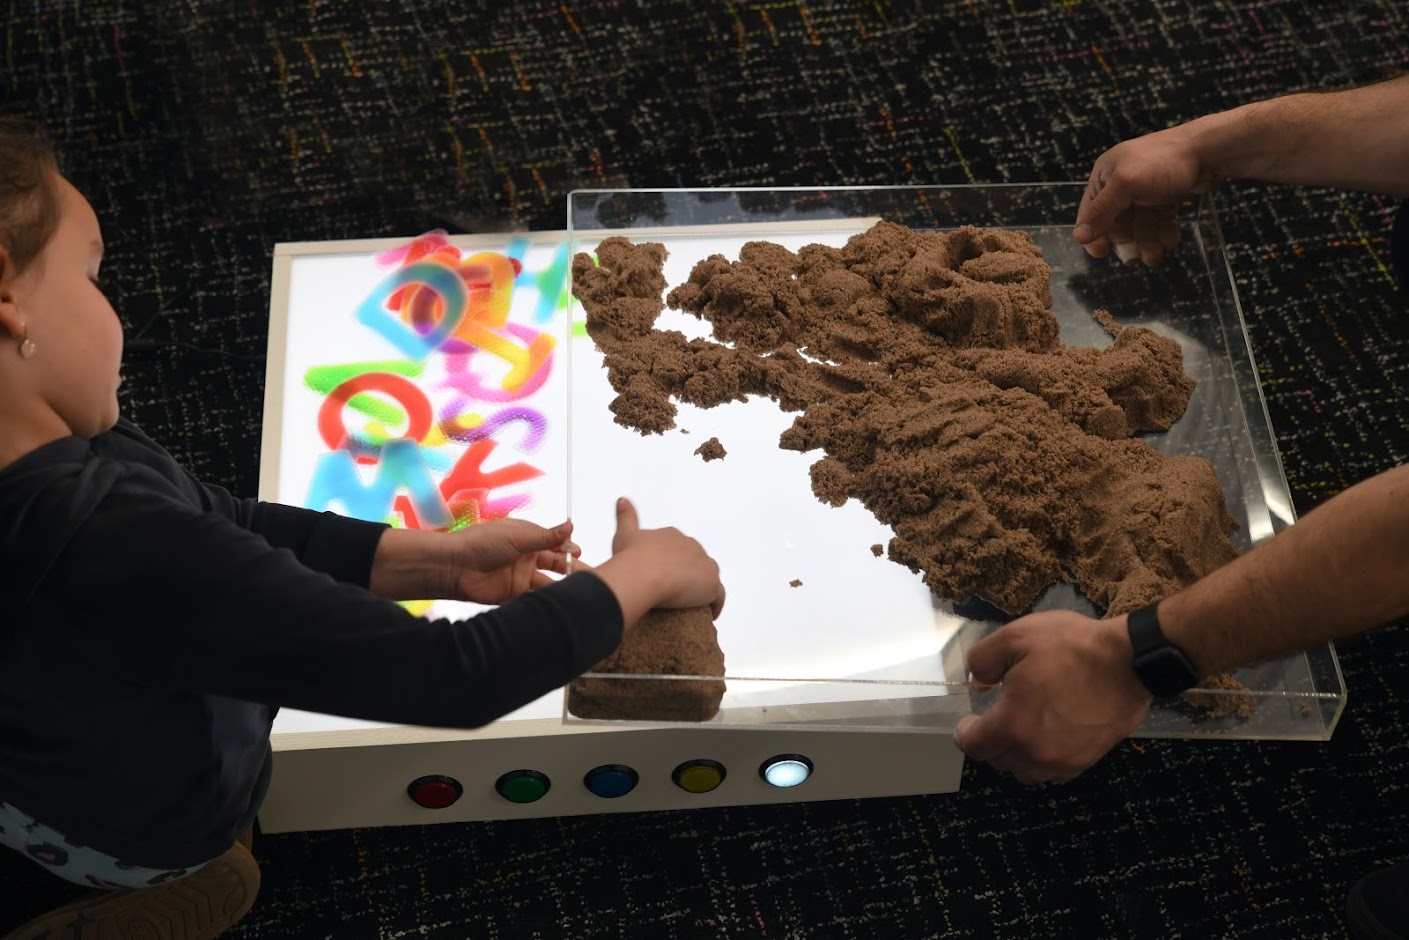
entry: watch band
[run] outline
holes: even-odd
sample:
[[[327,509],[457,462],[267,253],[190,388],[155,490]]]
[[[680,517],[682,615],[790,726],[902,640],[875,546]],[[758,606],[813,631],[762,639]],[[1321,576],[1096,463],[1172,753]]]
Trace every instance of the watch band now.
[[[1141,657],[1157,648],[1169,644],[1163,633],[1157,615],[1158,603],[1151,604],[1132,612],[1128,616],[1128,629],[1135,659],[1138,661]]]
[[[1200,676],[1182,650],[1170,643],[1160,627],[1156,603],[1130,613],[1127,619],[1127,627],[1132,647],[1134,672],[1157,699],[1173,697],[1198,684]]]

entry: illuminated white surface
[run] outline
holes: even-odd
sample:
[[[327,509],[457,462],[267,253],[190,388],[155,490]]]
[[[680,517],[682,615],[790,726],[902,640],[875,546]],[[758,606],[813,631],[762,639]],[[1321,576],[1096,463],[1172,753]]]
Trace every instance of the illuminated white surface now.
[[[353,312],[389,277],[395,266],[382,257],[383,253],[412,239],[282,246],[276,257],[276,276],[281,261],[287,264],[286,297],[274,296],[271,320],[271,350],[278,350],[279,371],[269,379],[265,445],[262,457],[260,498],[306,507],[318,463],[330,452],[317,430],[327,394],[312,390],[305,380],[310,368],[360,363],[411,362],[386,336],[356,320]],[[522,423],[509,423],[492,436],[497,446],[482,465],[486,473],[526,459],[544,475],[494,491],[494,497],[526,496],[530,502],[512,515],[551,526],[567,518],[566,346],[568,313],[563,305],[544,318],[543,292],[557,293],[552,282],[539,283],[561,252],[562,236],[453,237],[450,241],[467,256],[483,251],[520,253],[524,269],[514,283],[508,322],[554,335],[557,345],[548,377],[533,394],[517,401],[477,402],[467,410],[491,419],[501,408],[530,404],[548,420],[541,441],[531,442]],[[392,725],[284,708],[275,721],[274,734],[385,729]],[[407,378],[423,392],[437,414],[455,398],[446,356],[432,354],[419,364],[422,374]],[[511,720],[558,718],[561,710],[561,693],[554,692],[505,717]],[[467,447],[458,443],[424,449],[434,478],[439,481]],[[482,353],[474,354],[474,373],[490,388],[499,384],[508,371],[507,363]],[[478,605],[438,601],[425,614],[460,620],[482,609]],[[342,415],[349,431],[375,427],[378,422],[344,405]],[[375,469],[359,465],[357,475],[364,484],[374,479]],[[347,512],[344,502],[314,506]],[[405,430],[404,426],[387,428],[393,434]]]
[[[893,534],[854,499],[839,507],[826,506],[812,492],[808,469],[824,454],[783,450],[777,442],[796,416],[765,397],[705,409],[679,403],[676,429],[647,436],[615,424],[608,406],[617,395],[608,382],[601,355],[588,337],[576,337],[571,348],[571,510],[586,560],[609,556],[617,496],[629,496],[637,506],[643,527],[673,526],[698,539],[719,563],[728,598],[717,626],[729,676],[807,679],[864,678],[883,673],[888,679],[932,683],[963,679],[946,675],[939,653],[962,622],[937,603],[919,575],[872,552],[871,545],[887,545]],[[669,252],[663,272],[671,288],[686,281],[695,263],[717,253],[734,260],[745,242],[762,237],[795,251],[812,242],[839,247],[868,224],[859,222],[806,233],[771,232],[732,237],[661,236]],[[709,323],[667,308],[656,323],[659,330],[677,330],[689,338],[709,336]],[[716,436],[728,455],[705,463],[693,450]],[[751,699],[772,697],[782,686],[759,684],[746,691]],[[778,700],[816,700],[804,685]],[[876,687],[855,689],[856,699],[876,697]],[[723,705],[742,704],[732,687]],[[883,694],[908,694],[899,688]]]
[[[855,501],[838,508],[823,505],[811,493],[808,468],[820,455],[779,449],[776,439],[795,417],[765,398],[705,410],[680,404],[676,430],[647,437],[614,424],[607,406],[614,396],[590,339],[569,337],[564,323],[564,353],[571,347],[571,374],[561,364],[554,374],[570,428],[572,452],[559,458],[573,471],[558,492],[562,512],[529,517],[548,524],[571,512],[587,561],[599,561],[609,555],[616,496],[631,496],[646,526],[673,525],[700,539],[719,561],[731,595],[718,624],[729,680],[720,724],[744,728],[756,712],[820,703],[840,706],[829,714],[904,716],[938,708],[956,715],[964,709],[928,701],[963,686],[963,650],[998,624],[966,619],[932,597],[917,575],[871,553],[870,545],[887,543],[891,533]],[[1183,334],[1185,303],[1172,310],[1164,297],[1128,289],[1114,299],[1064,225],[1029,226],[1053,268],[1054,306],[1066,344],[1102,346],[1110,341],[1089,314],[1109,302],[1122,322],[1147,325],[1180,341],[1188,373],[1199,382],[1189,412],[1169,433],[1146,438],[1165,453],[1198,453],[1211,459],[1242,527],[1233,537],[1242,548],[1268,537],[1285,501],[1274,458],[1254,439],[1259,475],[1251,473],[1242,395],[1229,373],[1229,357],[1245,353],[1237,312],[1220,314],[1230,347],[1205,325]],[[838,246],[872,221],[834,219],[803,233],[768,223],[732,225],[727,236],[648,228],[629,232],[634,241],[664,241],[671,253],[665,274],[670,287],[683,281],[696,261],[715,252],[734,259],[744,242],[762,238],[795,249],[814,241]],[[296,319],[316,317],[317,283],[336,279],[347,303],[376,279],[353,269],[389,246],[384,242],[324,247],[308,256],[305,246],[290,246],[289,296],[305,306]],[[1303,713],[1260,713],[1258,723],[1222,723],[1215,734],[1258,738],[1324,736],[1339,710],[1316,714],[1302,728]],[[1255,692],[1307,694],[1321,681],[1300,662],[1272,664],[1245,678]],[[1193,273],[1178,295],[1200,317],[1215,305],[1200,277],[1214,276],[1214,292],[1226,301],[1220,266],[1202,269],[1197,255],[1183,259]],[[387,728],[371,723],[285,711],[275,733]],[[283,372],[291,399],[301,394],[293,362],[321,342],[317,330],[290,332],[291,365]],[[1055,585],[1040,598],[1035,609],[1092,609],[1071,585]],[[507,719],[562,719],[561,695],[553,692]],[[1161,714],[1141,728],[1141,734],[1184,736],[1192,728],[1176,714]],[[693,336],[708,336],[708,323],[667,310],[657,325]],[[309,470],[280,474],[290,496],[261,496],[297,502]],[[395,354],[383,340],[365,337],[354,357],[373,359]],[[708,463],[692,452],[711,437],[719,437],[729,456]],[[317,415],[313,403],[292,401],[283,413],[305,423]],[[538,298],[532,287],[515,296],[516,310],[528,311]],[[277,449],[306,447],[306,440],[285,434]],[[463,615],[473,608],[441,607],[447,614]],[[595,248],[595,233],[574,250]],[[1209,237],[1199,227],[1190,241]]]
[[[306,505],[316,462],[327,452],[315,430],[325,397],[309,388],[302,378],[309,367],[349,363],[405,360],[382,335],[353,321],[351,313],[387,275],[389,269],[376,263],[376,251],[352,254],[299,256],[292,265],[289,289],[281,432],[277,454],[278,484],[272,498],[295,505]],[[529,452],[537,465],[552,469],[544,478],[517,485],[520,490],[531,491],[533,502],[515,515],[551,526],[565,518],[566,428],[550,424],[542,443],[530,450],[516,425],[494,437],[501,445],[485,465],[486,471],[500,467]],[[552,331],[559,339],[558,359],[562,360],[565,331],[562,312],[550,323],[534,324],[539,295],[527,277],[514,287],[510,321]],[[552,421],[564,422],[564,367],[558,363],[533,399]],[[424,374],[412,380],[438,406],[447,399],[444,357],[433,356],[424,363]],[[530,274],[549,265],[555,245],[532,245],[524,264]],[[504,364],[482,354],[475,364],[490,383],[508,370]],[[349,428],[359,419],[344,407]],[[365,481],[373,475],[370,468],[359,468]],[[495,406],[487,402],[479,411],[491,411]],[[503,238],[494,241],[502,248]]]
[[[963,621],[937,605],[918,575],[873,554],[870,546],[887,544],[892,533],[857,502],[830,508],[811,493],[808,468],[820,455],[781,450],[777,440],[794,418],[767,398],[705,410],[681,404],[679,426],[691,432],[644,436],[615,424],[608,407],[613,396],[596,349],[585,335],[572,339],[571,385],[568,377],[566,320],[554,325],[563,342],[549,379],[533,399],[548,419],[549,434],[534,455],[534,465],[553,469],[534,483],[532,504],[519,514],[548,526],[571,514],[585,561],[609,558],[618,494],[635,501],[644,527],[674,526],[699,539],[719,562],[730,599],[717,623],[728,675],[774,680],[731,683],[724,707],[750,708],[937,694],[934,684],[963,679],[945,674],[939,651]],[[309,366],[398,359],[399,353],[385,338],[348,320],[348,314],[387,276],[374,251],[295,255],[291,260],[276,490],[262,497],[304,506],[318,461],[328,450],[314,430],[325,398],[303,382]],[[714,253],[735,254],[747,238],[672,238],[666,274],[672,285],[684,281],[695,261]],[[276,719],[275,734],[388,728],[383,724],[287,709]],[[506,721],[560,717],[562,696],[557,691],[505,717]],[[555,245],[537,243],[527,251],[520,285],[549,264]],[[515,289],[510,322],[529,322],[538,306],[538,291]],[[851,232],[780,235],[774,240],[793,248],[821,240],[840,246]],[[707,336],[707,323],[668,310],[658,326]],[[692,452],[709,437],[718,437],[730,455],[707,464]],[[445,376],[433,356],[414,383],[432,393]],[[465,617],[478,610],[474,605],[440,602],[432,610],[436,616]],[[518,456],[512,437],[495,451],[502,464]],[[367,419],[344,407],[349,429]],[[777,681],[854,679],[850,684]],[[371,468],[358,468],[364,482],[373,478]],[[872,680],[903,684],[878,686]]]

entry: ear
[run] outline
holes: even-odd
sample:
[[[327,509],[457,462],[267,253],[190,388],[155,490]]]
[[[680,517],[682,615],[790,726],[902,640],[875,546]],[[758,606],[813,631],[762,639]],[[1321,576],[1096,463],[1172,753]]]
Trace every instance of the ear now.
[[[0,246],[0,329],[13,337],[18,337],[25,331],[25,321],[19,307],[17,295],[17,273],[9,251],[4,246]]]

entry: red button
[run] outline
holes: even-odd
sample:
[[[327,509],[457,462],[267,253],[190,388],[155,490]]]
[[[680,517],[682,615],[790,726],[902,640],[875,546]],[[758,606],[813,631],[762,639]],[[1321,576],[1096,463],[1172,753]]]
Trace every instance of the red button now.
[[[416,803],[424,808],[438,809],[450,806],[460,798],[463,792],[461,784],[453,778],[440,775],[432,775],[418,778],[409,784],[407,790],[409,796]]]

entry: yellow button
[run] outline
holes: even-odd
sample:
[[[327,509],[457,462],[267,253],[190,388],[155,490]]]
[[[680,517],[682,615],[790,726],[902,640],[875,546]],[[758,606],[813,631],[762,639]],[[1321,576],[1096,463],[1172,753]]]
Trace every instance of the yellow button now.
[[[726,776],[726,770],[722,764],[708,759],[697,759],[680,764],[672,773],[672,778],[676,785],[687,792],[696,793],[705,793],[716,789],[723,781]]]

